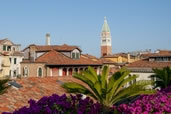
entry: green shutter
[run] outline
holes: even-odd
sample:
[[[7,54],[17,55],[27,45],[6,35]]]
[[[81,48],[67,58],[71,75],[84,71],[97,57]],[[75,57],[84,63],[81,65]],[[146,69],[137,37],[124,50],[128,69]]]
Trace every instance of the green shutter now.
[[[14,64],[18,63],[17,62],[17,58],[14,58]]]
[[[79,53],[76,53],[76,59],[79,59]]]
[[[42,68],[39,68],[38,71],[38,76],[42,76]]]
[[[6,45],[3,45],[3,51],[6,51]]]
[[[72,53],[72,58],[75,59],[75,53]]]

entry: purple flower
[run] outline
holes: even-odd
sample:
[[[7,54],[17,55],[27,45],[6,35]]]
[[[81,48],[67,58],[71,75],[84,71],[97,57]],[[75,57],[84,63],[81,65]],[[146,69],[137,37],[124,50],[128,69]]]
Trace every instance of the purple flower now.
[[[38,114],[42,113],[46,114],[55,113],[53,114],[62,113],[77,113],[81,114],[85,113],[96,114],[100,113],[101,107],[102,106],[98,103],[95,103],[88,97],[84,99],[81,99],[83,95],[79,94],[75,96],[71,95],[70,96],[66,96],[66,94],[64,94],[61,96],[59,96],[55,94],[52,94],[54,95],[48,97],[46,96],[42,97],[41,99],[37,101],[30,99],[28,102],[30,106],[29,107],[25,107],[25,106],[13,112],[13,114]],[[9,114],[6,112],[2,113],[5,114]]]

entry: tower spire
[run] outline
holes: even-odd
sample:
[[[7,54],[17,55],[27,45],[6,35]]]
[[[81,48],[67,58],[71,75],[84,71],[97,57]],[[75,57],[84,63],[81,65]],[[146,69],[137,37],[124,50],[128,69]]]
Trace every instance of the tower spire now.
[[[106,15],[104,18],[104,23],[102,28],[102,32],[110,32],[109,24],[108,26]]]

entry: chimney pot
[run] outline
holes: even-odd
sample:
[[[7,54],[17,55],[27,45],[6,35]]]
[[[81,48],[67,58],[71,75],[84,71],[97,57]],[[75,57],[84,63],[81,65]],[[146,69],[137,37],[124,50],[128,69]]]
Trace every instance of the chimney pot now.
[[[46,45],[50,45],[50,33],[47,33],[46,36]]]

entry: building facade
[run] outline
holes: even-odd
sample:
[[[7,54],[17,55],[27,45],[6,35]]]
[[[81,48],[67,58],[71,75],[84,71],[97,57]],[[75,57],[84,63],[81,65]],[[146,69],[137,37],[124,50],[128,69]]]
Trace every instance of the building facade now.
[[[12,78],[15,77],[16,77],[21,75],[20,66],[21,68],[20,63],[21,62],[23,58],[23,54],[20,51],[20,46],[22,45],[18,44],[15,44],[9,40],[7,39],[2,39],[4,40],[0,40],[0,54],[1,52],[0,59],[0,66],[1,70],[0,71],[0,77],[8,76]]]
[[[100,73],[100,69],[102,65],[101,61],[100,61],[96,58],[92,58],[89,56],[82,54],[82,52],[80,48],[76,46],[71,46],[66,44],[60,45],[47,45],[51,43],[46,43],[46,45],[30,45],[23,50],[24,55],[24,59],[21,63],[21,70],[22,76],[26,77],[31,76],[36,77],[55,76],[67,76],[71,75],[75,72],[80,72],[88,68],[88,66],[92,66],[97,72],[98,73]],[[48,38],[50,36],[49,34]]]
[[[146,57],[144,59],[128,64],[127,68],[131,71],[131,74],[135,74],[140,76],[136,79],[139,80],[150,80],[152,79],[148,77],[153,74],[153,69],[157,68],[160,69],[161,69],[168,66],[169,67],[171,68],[171,51],[165,50],[166,51],[160,50],[162,51],[158,51],[157,53],[146,54]]]

